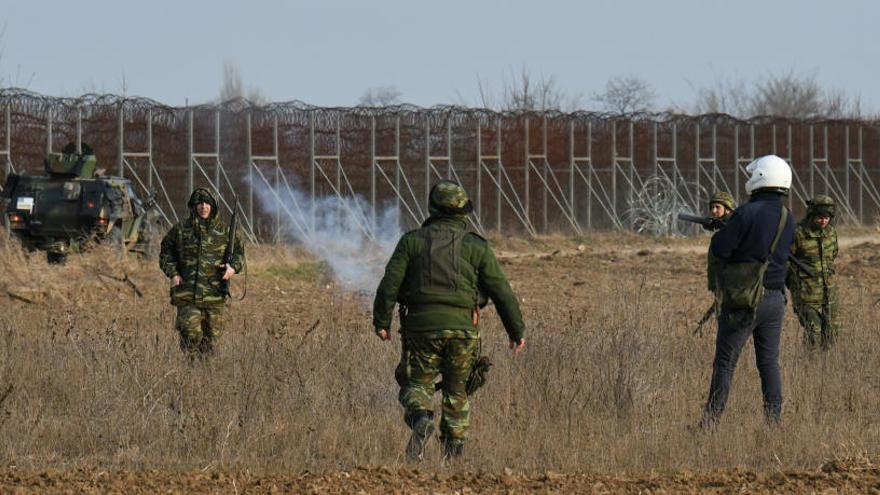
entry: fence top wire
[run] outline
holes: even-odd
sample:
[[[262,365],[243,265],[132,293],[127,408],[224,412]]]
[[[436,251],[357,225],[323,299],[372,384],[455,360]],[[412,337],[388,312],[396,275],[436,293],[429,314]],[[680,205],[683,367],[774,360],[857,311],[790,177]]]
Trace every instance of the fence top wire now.
[[[440,105],[425,107],[405,104],[382,107],[318,107],[298,100],[260,104],[241,98],[218,103],[207,103],[185,107],[170,106],[149,98],[123,96],[111,94],[87,94],[76,97],[52,97],[18,88],[0,88],[0,104],[30,115],[46,115],[51,111],[58,116],[79,110],[93,111],[97,108],[123,108],[126,112],[139,113],[151,111],[155,121],[171,123],[178,120],[188,111],[219,111],[229,114],[272,114],[285,124],[309,126],[313,120],[320,127],[374,119],[399,119],[402,125],[430,124],[436,126],[471,124],[491,125],[500,120],[545,119],[559,121],[587,121],[706,125],[748,125],[800,124],[880,126],[880,120],[834,119],[819,117],[804,119],[793,119],[771,116],[759,116],[743,119],[720,113],[699,115],[695,116],[668,112],[643,112],[626,114],[580,110],[573,112],[564,112],[556,110],[536,111],[519,110],[513,111],[498,111],[482,108],[472,108],[453,105]]]

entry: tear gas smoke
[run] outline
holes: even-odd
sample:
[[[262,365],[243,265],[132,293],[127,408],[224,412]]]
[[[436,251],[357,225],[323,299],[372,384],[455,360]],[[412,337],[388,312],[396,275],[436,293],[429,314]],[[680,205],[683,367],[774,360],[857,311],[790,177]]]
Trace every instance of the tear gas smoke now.
[[[397,209],[393,207],[377,208],[375,224],[372,220],[368,202],[359,196],[339,197],[335,195],[316,198],[313,204],[309,195],[297,189],[287,180],[277,187],[273,187],[258,178],[254,182],[254,191],[262,208],[271,215],[279,215],[282,226],[282,235],[300,243],[313,255],[327,264],[344,290],[366,295],[373,295],[384,271],[384,267],[401,235]]]

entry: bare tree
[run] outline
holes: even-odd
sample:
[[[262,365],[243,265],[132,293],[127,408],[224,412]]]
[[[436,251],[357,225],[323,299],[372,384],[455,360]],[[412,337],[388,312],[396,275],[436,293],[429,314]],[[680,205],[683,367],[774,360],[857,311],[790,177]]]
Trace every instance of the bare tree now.
[[[243,81],[238,65],[230,61],[225,61],[223,67],[223,78],[220,93],[220,102],[227,102],[231,100],[244,99],[258,105],[266,103],[267,99],[259,89],[252,87],[245,89]]]
[[[533,77],[527,68],[523,66],[517,76],[513,76],[510,82],[505,84],[503,104],[506,110],[528,110],[532,111],[561,110],[565,104],[566,94],[560,89],[554,76],[545,77],[542,75],[537,78]]]
[[[807,118],[824,114],[823,90],[814,76],[798,76],[792,70],[787,73],[777,76],[772,76],[754,85],[749,111],[751,115],[772,115],[796,118]]]
[[[623,114],[648,111],[652,111],[656,98],[656,94],[650,84],[636,76],[614,76],[607,81],[604,91],[600,93],[594,93],[592,99],[601,105],[603,110],[616,113]]]
[[[542,75],[535,77],[528,68],[522,67],[517,74],[511,69],[509,78],[504,78],[502,82],[502,91],[500,95],[496,94],[491,88],[488,82],[477,76],[479,96],[478,106],[489,109],[500,111],[545,111],[549,110],[568,111],[574,111],[579,107],[582,99],[580,95],[569,94],[560,88],[555,76],[546,77]],[[458,103],[467,106],[471,106],[467,99],[457,92]]]
[[[850,95],[840,90],[829,90],[822,87],[818,81],[816,74],[799,74],[792,69],[785,73],[772,76],[749,85],[744,80],[728,81],[717,81],[713,87],[698,89],[694,109],[697,113],[726,113],[743,118],[760,115],[769,115],[799,119],[817,117],[840,118],[860,118],[862,114],[860,97]]]
[[[397,105],[401,103],[402,92],[398,88],[393,85],[384,85],[367,89],[359,99],[357,103],[359,106],[378,107],[383,107]]]
[[[737,116],[742,116],[747,112],[751,96],[744,80],[723,80],[719,79],[710,87],[695,88],[697,95],[693,111],[698,114],[724,113]],[[679,109],[679,110],[687,113],[688,109]]]

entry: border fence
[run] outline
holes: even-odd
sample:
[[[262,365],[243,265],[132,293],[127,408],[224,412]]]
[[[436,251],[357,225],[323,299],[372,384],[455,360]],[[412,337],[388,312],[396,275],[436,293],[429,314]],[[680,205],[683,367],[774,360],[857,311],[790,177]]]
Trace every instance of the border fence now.
[[[429,186],[441,178],[455,179],[470,192],[476,209],[470,219],[476,231],[531,236],[548,233],[580,234],[591,229],[643,229],[653,210],[676,208],[700,212],[714,190],[727,190],[739,201],[745,200],[746,165],[757,156],[774,153],[789,161],[795,174],[788,203],[798,217],[813,194],[828,193],[839,203],[840,221],[850,224],[874,224],[880,214],[880,121],[796,120],[762,117],[743,121],[722,114],[694,116],[667,114],[614,115],[589,112],[504,112],[456,107],[319,108],[296,102],[257,105],[241,100],[215,105],[172,107],[148,99],[89,94],[78,98],[52,98],[13,88],[0,91],[0,161],[8,172],[41,174],[43,157],[69,143],[89,143],[106,173],[132,178],[139,189],[156,191],[163,220],[170,223],[184,215],[186,199],[194,187],[209,187],[220,194],[224,210],[232,211],[231,194],[239,195],[245,233],[253,240],[281,240],[285,235],[286,216],[297,217],[287,206],[267,209],[254,195],[269,193],[280,206],[282,192],[301,199],[304,212],[328,196],[362,200],[349,203],[367,233],[375,228],[377,212],[395,208],[404,229],[426,218]],[[294,228],[306,230],[314,226],[299,219]]]

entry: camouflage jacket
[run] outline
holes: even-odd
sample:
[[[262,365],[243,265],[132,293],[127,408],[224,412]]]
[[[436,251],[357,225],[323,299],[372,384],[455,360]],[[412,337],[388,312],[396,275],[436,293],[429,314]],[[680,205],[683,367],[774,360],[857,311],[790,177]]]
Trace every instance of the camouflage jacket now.
[[[817,229],[809,225],[804,221],[797,227],[791,250],[792,255],[799,259],[814,273],[816,277],[811,277],[793,266],[789,266],[787,273],[786,284],[793,296],[795,303],[823,304],[825,295],[824,291],[827,286],[829,299],[833,298],[833,293],[836,289],[834,263],[838,253],[838,239],[836,231],[832,225],[822,229]]]
[[[210,306],[224,303],[224,297],[221,292],[220,286],[222,274],[220,267],[228,238],[228,228],[218,217],[216,207],[212,207],[211,216],[205,220],[200,220],[193,210],[189,218],[174,225],[161,241],[160,268],[170,278],[179,275],[183,278],[183,283],[171,289],[171,304],[178,305]],[[234,254],[231,264],[236,273],[241,273],[244,250],[241,240],[236,235]],[[193,197],[200,191],[204,194],[207,190],[201,189],[194,192]]]
[[[397,301],[407,309],[403,324],[405,333],[418,333],[425,336],[443,336],[473,338],[480,334],[474,325],[472,312],[474,307],[485,303],[484,295],[492,299],[509,337],[517,341],[524,335],[524,324],[518,303],[512,289],[486,240],[475,234],[467,232],[465,220],[451,216],[432,216],[419,229],[406,233],[398,243],[386,267],[385,273],[376,293],[373,312],[373,324],[376,329],[391,329],[393,307]],[[450,263],[437,263],[445,255],[455,259]],[[448,242],[457,237],[459,242]]]

